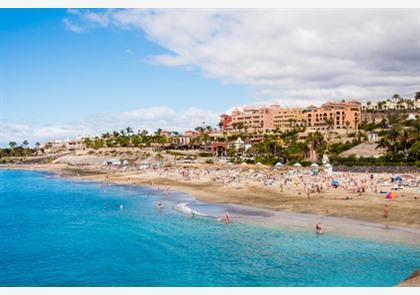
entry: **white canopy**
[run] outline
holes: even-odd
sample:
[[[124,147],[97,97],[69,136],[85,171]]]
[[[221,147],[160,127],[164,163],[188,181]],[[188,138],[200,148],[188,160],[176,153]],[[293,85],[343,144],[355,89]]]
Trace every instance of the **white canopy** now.
[[[298,162],[293,165],[295,167],[302,167],[302,165]]]
[[[317,167],[320,166],[316,163],[314,163],[310,166],[313,167]]]

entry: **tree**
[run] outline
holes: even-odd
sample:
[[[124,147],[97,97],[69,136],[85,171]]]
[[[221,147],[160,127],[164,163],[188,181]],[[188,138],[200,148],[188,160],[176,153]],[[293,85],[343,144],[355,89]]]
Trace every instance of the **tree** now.
[[[24,140],[22,144],[25,149],[29,144],[27,140]]]
[[[93,145],[93,141],[88,137],[83,140],[84,145],[88,148],[91,148]]]
[[[133,129],[131,127],[127,127],[126,130],[127,134],[130,135],[133,133]]]
[[[40,149],[39,148],[41,144],[38,142],[35,143],[36,149]]]
[[[159,128],[155,131],[155,135],[158,136],[160,136],[162,131],[162,130],[163,129]]]
[[[393,100],[397,100],[401,99],[400,95],[398,94],[394,94],[392,97]]]
[[[348,121],[345,122],[346,128],[346,134],[348,137],[349,126],[350,128],[350,122]]]
[[[306,141],[306,145],[309,146],[310,146],[316,151],[318,155],[322,155],[326,149],[327,147],[327,140],[326,142],[323,136],[320,132],[316,131],[316,132],[309,133],[307,138]]]
[[[11,149],[14,149],[17,145],[18,144],[14,141],[10,141],[12,142],[9,142],[9,147],[10,145]]]

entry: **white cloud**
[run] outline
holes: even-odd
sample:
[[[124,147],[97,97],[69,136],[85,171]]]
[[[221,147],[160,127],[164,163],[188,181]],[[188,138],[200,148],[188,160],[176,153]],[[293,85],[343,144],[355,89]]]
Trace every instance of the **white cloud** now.
[[[167,49],[170,53],[149,57],[155,63],[170,67],[193,67],[199,69],[205,77],[218,79],[224,82],[251,86],[254,96],[264,100],[276,100],[283,104],[294,105],[306,105],[309,101],[314,103],[329,99],[355,98],[362,99],[371,99],[388,97],[395,93],[403,95],[411,95],[420,88],[420,56],[418,10],[331,10],[282,10],[278,9],[228,10],[162,9],[158,10],[116,10],[94,11],[82,10],[75,14],[69,16],[68,21],[75,25],[91,28],[112,26],[121,29],[132,29],[144,31],[149,39]]]
[[[10,141],[15,141],[19,144],[24,140],[28,140],[32,146],[37,141],[42,142],[55,139],[69,139],[87,135],[92,136],[99,135],[105,132],[119,131],[129,126],[136,131],[145,129],[149,131],[154,131],[158,128],[173,131],[183,131],[197,126],[208,125],[215,127],[218,121],[218,114],[213,112],[196,108],[189,108],[181,112],[177,112],[169,107],[162,106],[147,108],[137,109],[117,114],[103,115],[99,115],[87,118],[81,121],[58,125],[38,126],[34,126],[27,124],[18,124],[11,122],[6,122],[0,121],[0,146],[7,146]]]

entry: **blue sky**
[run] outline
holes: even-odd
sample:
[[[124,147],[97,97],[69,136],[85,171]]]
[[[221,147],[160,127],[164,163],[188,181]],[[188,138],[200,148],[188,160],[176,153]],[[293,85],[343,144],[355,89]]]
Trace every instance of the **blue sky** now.
[[[65,124],[69,122],[81,120],[93,115],[103,115],[119,113],[141,108],[149,108],[157,106],[165,106],[180,112],[190,107],[196,107],[221,113],[235,104],[241,104],[250,99],[245,87],[225,84],[217,80],[204,78],[197,70],[167,67],[151,63],[148,56],[167,52],[167,50],[148,40],[142,31],[107,29],[97,29],[81,33],[77,33],[67,30],[62,22],[67,12],[61,9],[35,10],[6,10],[0,9],[0,73],[1,77],[0,90],[1,100],[0,121],[41,126],[52,124]]]
[[[420,74],[418,9],[392,10],[321,10],[275,10],[193,10],[189,9],[131,10],[0,9],[0,147],[12,140],[19,142],[27,139],[31,142],[98,134],[131,126],[135,129],[155,130],[159,128],[182,131],[204,123],[216,126],[219,114],[236,106],[277,103],[283,106],[304,106],[342,99],[375,100],[391,97],[395,93],[411,98],[419,88],[418,78]]]

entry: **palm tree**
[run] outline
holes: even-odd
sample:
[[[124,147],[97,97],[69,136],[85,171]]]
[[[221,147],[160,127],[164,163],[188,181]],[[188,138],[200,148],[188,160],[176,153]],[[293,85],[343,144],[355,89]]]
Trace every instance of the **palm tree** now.
[[[327,147],[327,143],[324,138],[322,134],[320,132],[316,131],[317,132],[309,133],[308,136],[306,140],[306,145],[308,146],[310,145],[317,153],[319,155],[323,154],[323,153]]]
[[[346,134],[348,137],[349,126],[350,128],[350,122],[348,121],[345,122],[346,128]]]
[[[22,144],[25,149],[28,145],[29,144],[27,140],[24,140]]]
[[[378,146],[377,144],[376,149],[380,148],[384,148],[388,150],[390,146],[390,145],[389,141],[387,137],[382,137],[378,143]]]
[[[41,144],[38,142],[37,141],[35,145],[38,150]]]
[[[155,135],[158,136],[160,136],[162,131],[162,130],[163,129],[159,128],[155,131]]]
[[[334,126],[334,122],[332,118],[328,118],[324,120],[326,121],[325,122],[328,127],[328,131],[329,130]]]
[[[218,124],[218,126],[221,130],[223,128],[224,124],[221,120]]]
[[[12,142],[9,142],[9,147],[10,145],[11,149],[14,149],[17,145],[18,144],[14,141],[10,141]]]
[[[133,129],[130,127],[128,127],[125,129],[128,135],[131,135],[133,133]]]
[[[392,97],[393,100],[400,100],[401,98],[399,94],[394,94]]]

